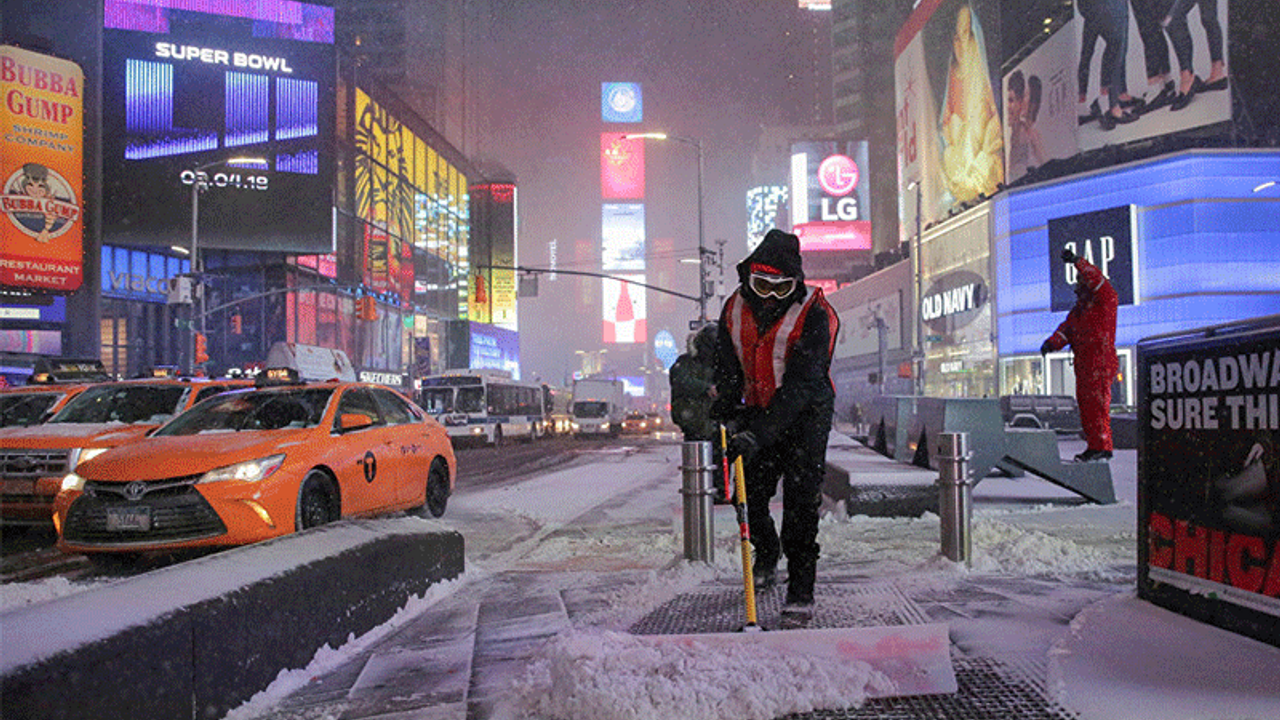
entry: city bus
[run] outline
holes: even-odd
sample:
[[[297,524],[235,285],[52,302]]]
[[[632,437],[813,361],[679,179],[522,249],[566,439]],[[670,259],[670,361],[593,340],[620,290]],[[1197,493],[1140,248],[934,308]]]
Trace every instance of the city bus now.
[[[471,441],[497,446],[511,438],[536,439],[544,433],[543,389],[539,384],[516,381],[505,371],[487,369],[448,371],[442,374],[422,377],[418,400],[422,408],[444,426],[455,443]]]

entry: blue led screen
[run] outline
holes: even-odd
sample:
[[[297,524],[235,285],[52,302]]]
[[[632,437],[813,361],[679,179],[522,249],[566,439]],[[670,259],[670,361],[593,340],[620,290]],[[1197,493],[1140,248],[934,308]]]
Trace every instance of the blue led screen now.
[[[993,247],[999,351],[1001,355],[1033,354],[1066,316],[1066,311],[1051,312],[1051,268],[1056,266],[1049,256],[1048,220],[1132,204],[1136,211],[1135,303],[1118,309],[1117,345],[1130,347],[1144,337],[1280,313],[1280,190],[1253,190],[1280,175],[1280,153],[1192,151],[1149,162],[1120,168],[1079,179],[1012,191],[996,197],[993,208]]]
[[[608,123],[635,123],[643,121],[643,98],[641,84],[632,82],[602,82],[601,102],[602,108],[601,113],[602,121]]]
[[[320,254],[332,251],[332,195],[336,65],[333,38],[333,8],[309,3],[269,0],[246,4],[195,0],[178,4],[162,0],[105,0],[103,78],[104,236],[108,243],[167,247],[190,235],[192,186],[198,169],[207,184],[199,199],[198,235],[200,248]],[[264,162],[237,166],[224,162],[233,158],[259,158]]]

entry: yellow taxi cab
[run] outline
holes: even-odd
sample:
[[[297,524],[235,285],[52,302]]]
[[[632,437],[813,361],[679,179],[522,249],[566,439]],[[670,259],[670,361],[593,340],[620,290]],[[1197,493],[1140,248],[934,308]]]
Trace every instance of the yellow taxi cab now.
[[[108,563],[151,551],[248,544],[352,516],[366,516],[404,510],[439,517],[444,513],[456,476],[455,457],[446,430],[402,394],[388,387],[364,382],[334,380],[306,382],[272,371],[254,388],[221,394],[172,419],[141,442],[112,449],[82,463],[66,476],[54,505],[58,548],[67,553],[87,553],[93,561]]]
[[[76,360],[60,358],[40,358],[33,363],[32,373],[23,376],[23,383],[15,386],[0,382],[0,427],[27,426],[38,424],[48,419],[73,397],[92,383],[112,380],[99,360]],[[0,374],[0,379],[7,380],[8,374]]]
[[[627,434],[643,434],[651,431],[651,418],[647,415],[643,413],[634,411],[628,413],[623,419],[621,431]]]
[[[44,423],[29,426],[0,428],[0,523],[8,525],[49,525],[52,521],[53,501],[65,476],[86,459],[107,449],[138,440],[169,419],[207,397],[238,387],[252,387],[252,379],[218,379],[154,377],[92,384],[78,393]]]

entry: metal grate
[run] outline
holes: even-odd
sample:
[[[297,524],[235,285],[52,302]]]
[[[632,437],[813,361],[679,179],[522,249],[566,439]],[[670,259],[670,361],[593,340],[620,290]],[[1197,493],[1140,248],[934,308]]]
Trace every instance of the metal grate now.
[[[979,657],[952,657],[959,690],[952,695],[927,695],[871,699],[859,708],[789,715],[789,719],[810,718],[825,720],[970,720],[1016,718],[1020,720],[1078,720],[1079,715],[1048,699],[1043,683],[1032,678],[1044,676],[1043,672],[1028,671],[991,658]]]
[[[815,614],[808,626],[815,628],[861,627],[914,624],[924,624],[929,622],[921,610],[895,586],[885,583],[863,583],[846,585],[822,584],[816,590]],[[630,633],[643,635],[733,632],[745,625],[745,605],[741,586],[708,586],[679,596],[653,611],[630,628]],[[785,584],[781,583],[772,588],[756,593],[757,619],[764,628],[777,627],[785,595]]]

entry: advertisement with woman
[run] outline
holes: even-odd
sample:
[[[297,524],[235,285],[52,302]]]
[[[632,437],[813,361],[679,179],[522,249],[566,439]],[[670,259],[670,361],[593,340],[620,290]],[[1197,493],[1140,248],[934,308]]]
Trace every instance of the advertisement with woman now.
[[[1001,127],[1001,99],[994,90],[1000,85],[993,80],[988,31],[997,27],[998,11],[995,3],[978,0],[927,0],[918,6],[896,37],[895,48],[896,108],[900,173],[903,196],[911,182],[920,181],[922,222],[927,223],[946,216],[950,209],[994,195],[1004,178],[1004,133]]]

